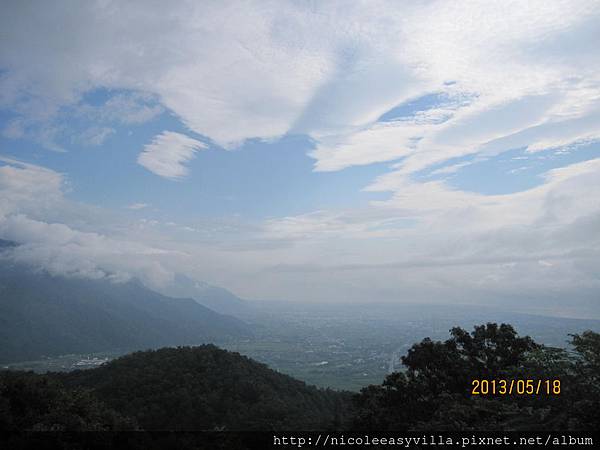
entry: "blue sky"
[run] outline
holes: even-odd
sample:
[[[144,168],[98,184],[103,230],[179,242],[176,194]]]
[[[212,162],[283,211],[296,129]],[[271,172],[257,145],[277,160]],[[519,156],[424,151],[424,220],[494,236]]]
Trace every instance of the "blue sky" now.
[[[10,139],[4,136],[0,138],[0,146],[11,151],[4,154],[67,174],[71,190],[68,195],[72,199],[108,208],[123,208],[136,203],[145,203],[158,209],[162,214],[183,218],[191,214],[214,217],[237,214],[257,219],[297,214],[325,208],[358,206],[382,195],[360,191],[373,178],[386,170],[382,163],[363,167],[354,167],[342,172],[324,173],[313,172],[313,161],[307,154],[315,145],[307,135],[284,136],[270,143],[255,139],[244,143],[241,147],[227,150],[190,131],[171,113],[165,111],[146,123],[135,126],[114,125],[113,132],[99,145],[88,145],[83,148],[71,142],[72,134],[82,133],[94,125],[93,121],[65,119],[69,124],[69,135],[56,142],[65,152],[49,151],[42,145],[26,138]],[[190,175],[180,180],[174,181],[157,176],[136,163],[139,153],[155,136],[166,130],[184,133],[207,142],[207,148],[200,151],[187,165]],[[107,98],[105,92],[85,98],[89,103],[102,107],[97,98]]]
[[[26,138],[12,139],[5,136],[0,137],[1,148],[12,149],[6,155],[67,173],[70,187],[69,198],[107,208],[122,208],[138,203],[152,205],[159,216],[184,219],[191,214],[213,217],[240,215],[257,219],[306,213],[314,210],[363,206],[371,200],[386,198],[388,195],[361,191],[370,181],[388,170],[389,164],[375,163],[334,172],[314,172],[314,161],[309,155],[316,145],[307,135],[285,135],[271,142],[253,139],[234,149],[226,150],[206,138],[187,129],[173,113],[164,110],[147,122],[133,126],[111,123],[112,131],[100,145],[86,144],[80,151],[81,143],[73,141],[73,136],[82,135],[96,122],[72,113],[64,115],[70,131],[54,142],[65,151],[48,151],[43,145]],[[589,143],[574,149],[564,149],[550,154],[530,155],[526,148],[508,149],[499,155],[488,157],[467,156],[454,159],[427,168],[412,175],[415,180],[447,180],[448,184],[459,189],[487,194],[508,194],[532,188],[543,183],[542,175],[551,169],[600,156],[599,143]],[[153,175],[136,163],[141,149],[164,130],[187,134],[206,142],[208,147],[198,153],[188,165],[190,176],[175,182]],[[414,117],[417,113],[444,105],[445,97],[435,93],[399,105],[380,117],[377,122],[390,122]],[[113,95],[128,95],[99,89],[83,96],[81,102],[100,109]],[[468,163],[454,173],[444,173],[443,168]],[[11,114],[5,112],[4,123],[10,123]]]
[[[600,275],[592,268],[600,261],[600,183],[600,59],[590,42],[598,38],[599,7],[596,1],[464,4],[454,5],[447,2],[346,4],[331,1],[312,6],[290,2],[195,4],[176,2],[166,12],[160,4],[110,2],[3,4],[0,24],[3,30],[0,58],[0,235],[26,244],[15,257],[64,275],[141,279],[152,287],[168,285],[177,273],[226,287],[248,298],[321,301],[434,301],[517,304],[524,310],[571,315],[599,314]]]

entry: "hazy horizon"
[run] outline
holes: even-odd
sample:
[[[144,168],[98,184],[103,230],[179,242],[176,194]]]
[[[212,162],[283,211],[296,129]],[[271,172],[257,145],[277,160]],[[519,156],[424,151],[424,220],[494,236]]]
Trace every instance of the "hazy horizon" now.
[[[7,1],[0,10],[0,238],[23,244],[10,250],[10,259],[60,275],[117,281],[138,278],[153,289],[168,290],[178,275],[226,289],[248,300],[339,304],[414,303],[485,306],[520,312],[600,319],[600,56],[595,44],[600,39],[600,8],[595,1],[449,3],[347,2],[302,3],[294,2],[31,2]]]

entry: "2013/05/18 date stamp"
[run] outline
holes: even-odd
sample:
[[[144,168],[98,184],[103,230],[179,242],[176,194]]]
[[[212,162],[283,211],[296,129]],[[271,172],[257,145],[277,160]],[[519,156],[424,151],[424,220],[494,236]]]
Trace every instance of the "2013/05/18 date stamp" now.
[[[556,396],[561,394],[561,381],[558,379],[549,380],[537,379],[473,379],[471,385],[471,395],[485,396],[494,395],[551,395]]]

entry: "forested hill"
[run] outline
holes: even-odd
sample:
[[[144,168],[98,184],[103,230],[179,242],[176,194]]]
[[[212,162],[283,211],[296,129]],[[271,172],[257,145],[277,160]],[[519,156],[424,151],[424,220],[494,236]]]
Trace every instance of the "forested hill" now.
[[[316,388],[286,375],[271,370],[267,366],[235,353],[222,350],[212,345],[205,345],[197,347],[166,348],[154,351],[137,352],[117,359],[96,369],[55,375],[69,388],[89,388],[109,407],[126,416],[133,418],[145,429],[172,429],[187,430],[210,429],[264,430],[277,429],[320,429],[338,426],[350,412],[350,394]]]
[[[0,362],[14,362],[54,355],[74,353],[86,353],[115,350],[130,350],[178,345],[195,345],[233,337],[237,338],[251,336],[251,330],[245,323],[235,318],[217,313],[191,299],[177,299],[164,296],[147,288],[135,280],[123,283],[70,277],[53,276],[45,272],[0,259]]]
[[[132,353],[92,370],[40,375],[24,372],[0,371],[0,430],[84,430],[140,428],[150,430],[309,430],[398,431],[457,430],[468,431],[552,430],[563,432],[573,430],[597,431],[600,427],[600,334],[589,331],[573,336],[570,351],[541,346],[528,337],[520,337],[510,325],[487,323],[470,332],[455,327],[446,341],[423,340],[413,345],[402,359],[404,369],[389,375],[382,384],[365,387],[360,394],[317,389],[240,355],[209,345],[163,349]],[[489,391],[473,394],[473,380],[512,380],[522,380],[513,391]],[[549,380],[549,389],[544,382],[536,393],[537,380]]]

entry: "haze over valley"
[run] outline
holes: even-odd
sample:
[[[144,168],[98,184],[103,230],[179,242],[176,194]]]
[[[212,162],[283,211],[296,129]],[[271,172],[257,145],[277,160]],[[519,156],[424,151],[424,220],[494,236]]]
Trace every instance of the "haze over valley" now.
[[[213,343],[265,363],[271,368],[316,386],[357,391],[370,384],[380,383],[386,375],[403,368],[400,359],[414,343],[424,338],[443,339],[452,327],[459,326],[469,329],[478,324],[487,322],[510,323],[539,342],[553,347],[566,347],[570,334],[590,330],[600,330],[600,320],[572,319],[509,312],[489,307],[476,310],[470,305],[374,303],[341,305],[337,303],[321,304],[266,302],[242,300],[223,289],[182,280],[178,294],[188,293],[188,298],[165,296],[149,289],[136,280],[116,283],[105,280],[73,279],[46,273],[26,266],[7,263],[5,250],[0,275],[0,291],[4,300],[2,306],[2,347],[0,363],[6,368],[44,372],[94,368],[116,357],[140,349]],[[17,244],[3,240],[3,249],[14,249]],[[207,308],[218,301],[220,313]]]
[[[418,430],[600,430],[600,4],[598,0],[464,1],[231,0],[162,2],[151,0],[3,0],[0,9],[0,431],[31,430],[251,429]],[[564,383],[561,396],[504,398],[470,395],[469,384],[473,380],[528,376]]]

